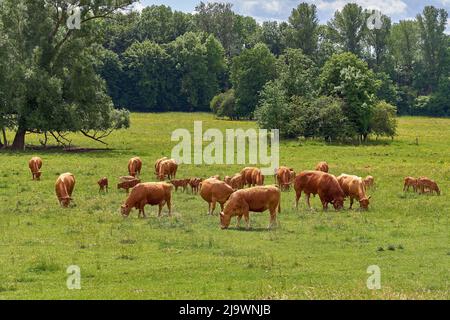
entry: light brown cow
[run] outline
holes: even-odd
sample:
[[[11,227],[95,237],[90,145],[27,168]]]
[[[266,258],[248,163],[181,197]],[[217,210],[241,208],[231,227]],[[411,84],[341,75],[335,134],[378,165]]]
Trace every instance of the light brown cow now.
[[[137,185],[133,188],[124,205],[121,206],[121,212],[124,217],[128,217],[132,209],[135,208],[139,210],[138,217],[141,217],[146,218],[144,208],[147,204],[152,206],[159,205],[158,216],[160,218],[163,206],[167,204],[169,212],[169,216],[171,216],[172,185],[164,182],[159,182],[157,183],[141,183]]]
[[[122,189],[126,190],[127,195],[129,193],[129,189],[131,189],[141,182],[141,180],[132,176],[124,176],[119,178],[119,182],[117,186],[117,189]]]
[[[345,196],[350,198],[350,208],[351,210],[355,199],[359,201],[361,209],[366,210],[368,209],[370,197],[367,197],[364,183],[361,177],[350,175],[343,174],[337,178],[339,183],[341,187],[344,192]]]
[[[270,221],[269,228],[270,228],[277,223],[277,212],[281,213],[281,193],[280,189],[274,186],[259,186],[234,192],[230,197],[220,217],[221,228],[225,229],[229,227],[232,217],[237,215],[237,227],[240,227],[240,222],[243,216],[246,222],[247,228],[250,228],[249,212],[256,212],[261,213],[267,210],[270,210]]]
[[[215,211],[216,203],[219,203],[223,212],[224,205],[227,200],[234,191],[231,187],[224,182],[214,178],[210,178],[203,181],[200,190],[200,195],[208,204],[208,215],[213,215],[214,211]]]
[[[108,185],[109,183],[107,177],[104,177],[100,179],[97,183],[99,186],[99,192],[104,191],[108,192]]]
[[[129,175],[135,177],[139,177],[142,167],[142,162],[140,158],[138,157],[134,157],[130,159],[128,163],[128,169]]]
[[[265,178],[260,169],[256,168],[252,171],[251,181],[252,179],[252,186],[263,186]]]
[[[160,166],[161,162],[165,161],[166,160],[170,160],[166,157],[165,157],[158,159],[155,163],[154,168],[155,166],[155,175],[158,176],[159,174]]]
[[[174,178],[175,180],[178,167],[178,165],[175,160],[171,159],[167,160],[165,160],[160,163],[158,177],[160,181],[163,181],[166,177],[167,176],[169,180]]]
[[[251,187],[253,182],[252,177],[252,175],[254,170],[258,170],[258,168],[252,167],[247,167],[243,169],[242,169],[240,173],[241,174],[244,186],[247,186]]]
[[[319,171],[305,171],[297,175],[295,179],[294,185],[296,193],[296,208],[298,208],[298,203],[303,191],[306,195],[306,199],[308,207],[311,208],[310,201],[310,194],[314,195],[319,194],[324,210],[328,210],[328,204],[331,203],[336,210],[341,210],[343,206],[345,195],[336,178],[336,177],[330,174]]]
[[[366,177],[363,181],[366,188],[367,189],[374,187],[375,184],[374,177],[369,175],[369,176]]]
[[[191,178],[189,181],[189,185],[191,186],[191,190],[192,194],[194,194],[198,193],[200,186],[201,182],[202,184],[203,179],[199,178]]]
[[[290,168],[284,167],[280,167],[276,172],[276,177],[277,185],[280,187],[281,191],[289,191],[290,187],[292,183],[291,176],[291,172]]]
[[[434,191],[435,193],[436,191],[437,195],[440,195],[440,190],[436,182],[426,177],[422,177],[418,179],[418,189],[420,194],[424,194],[426,190],[430,191],[432,195]]]
[[[323,161],[324,162],[319,162],[316,166],[315,170],[318,171],[324,172],[327,173],[329,172],[329,167],[328,163]]]
[[[32,179],[35,180],[40,180],[41,174],[42,174],[40,170],[42,167],[42,159],[39,157],[34,157],[30,159],[28,164],[32,175]]]
[[[75,183],[75,178],[73,174],[69,173],[65,173],[60,175],[56,181],[55,186],[55,192],[59,202],[62,207],[66,208],[70,205],[70,201],[74,199],[72,199],[72,194],[74,189]]]
[[[233,189],[234,191],[239,190],[244,188],[244,182],[241,174],[235,174],[231,179],[230,185]]]
[[[414,192],[417,192],[418,190],[418,179],[411,177],[406,177],[404,180],[404,186],[403,190],[404,192],[409,191],[409,190],[412,186]]]

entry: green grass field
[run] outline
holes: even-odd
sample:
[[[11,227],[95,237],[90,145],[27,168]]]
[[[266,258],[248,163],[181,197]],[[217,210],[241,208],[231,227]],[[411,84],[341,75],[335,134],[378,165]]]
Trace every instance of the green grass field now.
[[[252,230],[220,230],[218,216],[206,216],[207,206],[197,195],[174,193],[174,217],[156,218],[157,207],[147,207],[148,220],[138,219],[136,210],[127,220],[120,217],[119,208],[127,196],[115,188],[116,177],[127,174],[127,160],[137,154],[144,162],[142,178],[146,181],[154,181],[153,164],[158,157],[169,156],[175,142],[170,142],[171,132],[177,128],[193,129],[193,120],[204,120],[203,128],[251,128],[256,125],[251,122],[216,121],[210,114],[132,114],[132,126],[129,130],[117,132],[107,138],[111,150],[85,153],[69,153],[61,151],[29,151],[22,153],[0,152],[0,299],[430,299],[450,299],[450,119],[400,118],[398,136],[393,142],[383,141],[362,146],[329,146],[317,141],[304,142],[288,141],[281,144],[281,164],[294,167],[297,172],[313,168],[318,161],[327,160],[332,174],[346,173],[375,176],[377,188],[370,191],[372,202],[370,211],[322,212],[318,197],[313,200],[314,212],[307,210],[303,198],[298,213],[294,208],[294,192],[282,193],[282,212],[279,216],[280,228],[270,231],[266,229],[269,219],[268,213],[251,215]],[[77,181],[74,194],[74,206],[65,210],[60,208],[54,193],[54,182],[59,174],[68,171],[75,174]],[[402,192],[403,178],[409,175],[418,176],[426,175],[438,182],[442,191],[441,197]],[[229,175],[239,171],[242,166],[195,166],[181,165],[177,177],[208,177],[214,174]],[[81,290],[68,290],[66,286],[66,267],[77,264],[81,269]],[[42,182],[32,182],[27,162],[32,155],[40,155],[44,161]],[[378,265],[381,269],[381,290],[369,290],[366,286],[369,265]],[[96,181],[103,176],[109,176],[111,189],[108,195],[99,195]],[[80,136],[71,136],[75,145],[87,148],[103,147]],[[29,135],[26,142],[38,145],[37,137]],[[267,177],[266,183],[273,183],[272,177]]]

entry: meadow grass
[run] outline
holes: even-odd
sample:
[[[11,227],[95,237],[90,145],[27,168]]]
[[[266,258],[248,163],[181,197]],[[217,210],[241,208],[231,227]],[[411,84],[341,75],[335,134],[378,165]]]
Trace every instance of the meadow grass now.
[[[370,211],[322,212],[318,197],[312,200],[314,212],[307,210],[303,197],[299,211],[294,210],[294,191],[282,193],[282,212],[279,216],[280,227],[271,231],[266,230],[269,220],[268,213],[251,215],[252,230],[220,230],[218,216],[206,216],[207,206],[197,195],[174,193],[174,217],[156,218],[157,207],[147,207],[148,219],[138,219],[135,210],[127,220],[120,217],[119,208],[127,196],[116,189],[115,183],[118,176],[127,174],[127,160],[138,154],[144,161],[142,177],[144,181],[154,181],[153,162],[161,156],[169,156],[175,142],[171,142],[171,132],[178,128],[192,129],[194,120],[202,120],[204,128],[255,128],[254,122],[216,121],[211,114],[162,114],[132,114],[132,128],[112,134],[107,140],[110,150],[84,153],[69,153],[61,150],[0,153],[0,299],[450,299],[450,209],[450,119],[400,118],[398,136],[394,141],[384,140],[361,146],[329,145],[316,141],[286,141],[281,144],[281,164],[293,167],[297,172],[313,168],[318,161],[327,160],[332,174],[374,175],[377,187],[369,192],[372,197]],[[67,209],[59,208],[54,192],[54,183],[59,173],[72,172],[76,177],[73,207]],[[409,176],[429,176],[440,184],[442,193],[441,197],[402,192],[403,178]],[[243,165],[180,165],[178,177],[208,177],[214,174],[229,175],[239,171]],[[77,264],[81,269],[81,290],[68,290],[66,286],[66,267]],[[377,264],[381,270],[382,290],[369,290],[366,285],[367,267]],[[32,155],[40,155],[44,161],[42,181],[32,182],[27,162]],[[99,144],[77,135],[71,135],[74,145],[86,148],[98,148]],[[105,195],[99,194],[96,181],[104,175],[110,178],[110,192]],[[29,135],[26,142],[38,145],[38,137]],[[272,177],[266,177],[266,183],[273,183]]]

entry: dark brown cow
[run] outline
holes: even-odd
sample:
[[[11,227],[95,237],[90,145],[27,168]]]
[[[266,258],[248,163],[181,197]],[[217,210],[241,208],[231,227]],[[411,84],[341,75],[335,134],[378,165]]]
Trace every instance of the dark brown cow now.
[[[127,194],[129,193],[129,189],[131,189],[141,182],[141,180],[136,178],[132,176],[125,176],[119,178],[119,182],[117,186],[118,189],[125,189]]]
[[[140,158],[138,157],[134,157],[130,159],[128,163],[128,169],[129,175],[135,177],[139,177],[142,167],[142,162]]]
[[[99,192],[103,191],[108,192],[108,183],[109,185],[107,177],[104,177],[100,179],[97,183],[99,186]]]
[[[176,180],[171,180],[170,183],[175,187],[175,191],[178,191],[178,188],[182,188],[182,191],[185,192],[189,183],[190,179],[180,179]]]
[[[70,205],[70,201],[74,199],[72,199],[72,194],[74,189],[75,183],[75,179],[73,174],[69,173],[65,173],[60,175],[56,181],[55,186],[55,192],[59,202],[62,207],[66,208]]]
[[[189,180],[189,184],[191,187],[191,192],[194,194],[198,193],[201,182],[202,184],[203,179],[199,178],[192,178]]]
[[[308,207],[311,208],[310,201],[310,194],[314,195],[319,194],[324,210],[328,210],[328,204],[331,203],[337,211],[338,210],[342,209],[344,201],[345,195],[335,176],[319,171],[305,171],[297,175],[294,183],[296,194],[296,208],[298,208],[298,203],[303,191],[306,195],[306,199]]]
[[[414,192],[417,192],[418,190],[418,179],[411,177],[406,177],[404,180],[404,185],[403,190],[404,192],[409,191],[409,190],[412,186]]]
[[[315,170],[317,171],[321,171],[327,173],[329,172],[329,166],[327,162],[319,162],[316,166]]]
[[[231,187],[224,182],[214,178],[210,178],[203,181],[200,190],[200,195],[208,204],[208,215],[213,215],[216,205],[216,203],[219,203],[223,212],[224,205],[227,200],[234,191]]]
[[[435,192],[438,194],[436,195],[440,195],[440,190],[436,182],[426,177],[422,177],[418,179],[418,189],[420,194],[424,194],[426,190],[427,190],[432,193]]]
[[[159,206],[158,217],[162,216],[161,215],[162,209],[166,203],[169,210],[169,216],[171,216],[171,207],[172,189],[172,185],[164,182],[160,183],[141,183],[137,185],[133,188],[124,205],[121,206],[121,212],[124,217],[128,217],[132,209],[135,208],[139,210],[138,218],[142,213],[142,217],[146,218],[144,208],[147,204],[152,206],[157,205]]]
[[[32,175],[32,179],[35,180],[40,180],[41,174],[42,174],[40,170],[42,167],[42,159],[39,157],[34,157],[29,160],[29,167]]]
[[[220,218],[221,228],[225,229],[229,227],[232,217],[237,215],[237,226],[240,227],[240,222],[243,216],[244,218],[248,229],[250,227],[249,216],[249,212],[256,212],[260,213],[269,210],[270,212],[270,220],[269,229],[277,222],[277,212],[281,213],[281,208],[280,204],[281,200],[281,194],[280,189],[274,186],[259,186],[234,192],[230,197],[223,212],[221,213]]]

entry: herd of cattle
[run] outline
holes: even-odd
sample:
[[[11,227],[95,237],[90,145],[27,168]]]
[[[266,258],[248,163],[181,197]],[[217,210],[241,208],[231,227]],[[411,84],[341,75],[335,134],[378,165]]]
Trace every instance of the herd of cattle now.
[[[336,210],[343,210],[345,198],[350,198],[350,210],[355,200],[359,201],[360,209],[368,210],[371,197],[367,195],[367,189],[374,187],[375,181],[373,177],[369,176],[364,179],[354,175],[343,174],[338,177],[328,173],[330,168],[326,162],[320,162],[313,171],[304,171],[298,174],[292,168],[284,167],[278,168],[274,174],[275,186],[265,186],[265,178],[260,169],[253,167],[246,167],[240,173],[220,179],[220,176],[214,176],[207,179],[196,178],[184,179],[176,179],[178,165],[174,159],[164,158],[157,160],[154,167],[156,176],[161,182],[142,183],[139,178],[142,168],[141,158],[135,157],[129,160],[128,167],[129,176],[120,177],[117,188],[126,190],[128,197],[121,207],[121,212],[124,217],[128,216],[133,208],[138,209],[138,216],[146,217],[144,209],[145,205],[159,206],[158,216],[161,216],[162,209],[166,204],[171,216],[172,206],[172,191],[179,189],[186,193],[189,186],[193,194],[199,194],[208,204],[208,214],[213,216],[217,203],[221,206],[220,220],[222,229],[228,228],[232,217],[236,216],[238,228],[243,216],[246,222],[249,229],[249,212],[263,212],[269,210],[270,214],[270,221],[269,228],[277,223],[277,213],[281,213],[281,192],[290,190],[293,185],[295,191],[297,208],[302,193],[306,194],[306,202],[310,209],[310,195],[318,195],[325,211],[331,203]],[[59,175],[55,185],[55,192],[61,206],[67,208],[70,203],[75,184],[75,176],[69,172]],[[441,194],[438,185],[430,179],[425,177],[417,178],[407,177],[404,181],[404,191],[408,191],[412,187],[415,192],[423,193],[427,192]],[[34,156],[29,162],[33,180],[40,180],[41,175],[42,159]],[[108,179],[104,177],[97,182],[101,191],[108,191]],[[164,182],[167,178],[170,183]]]

